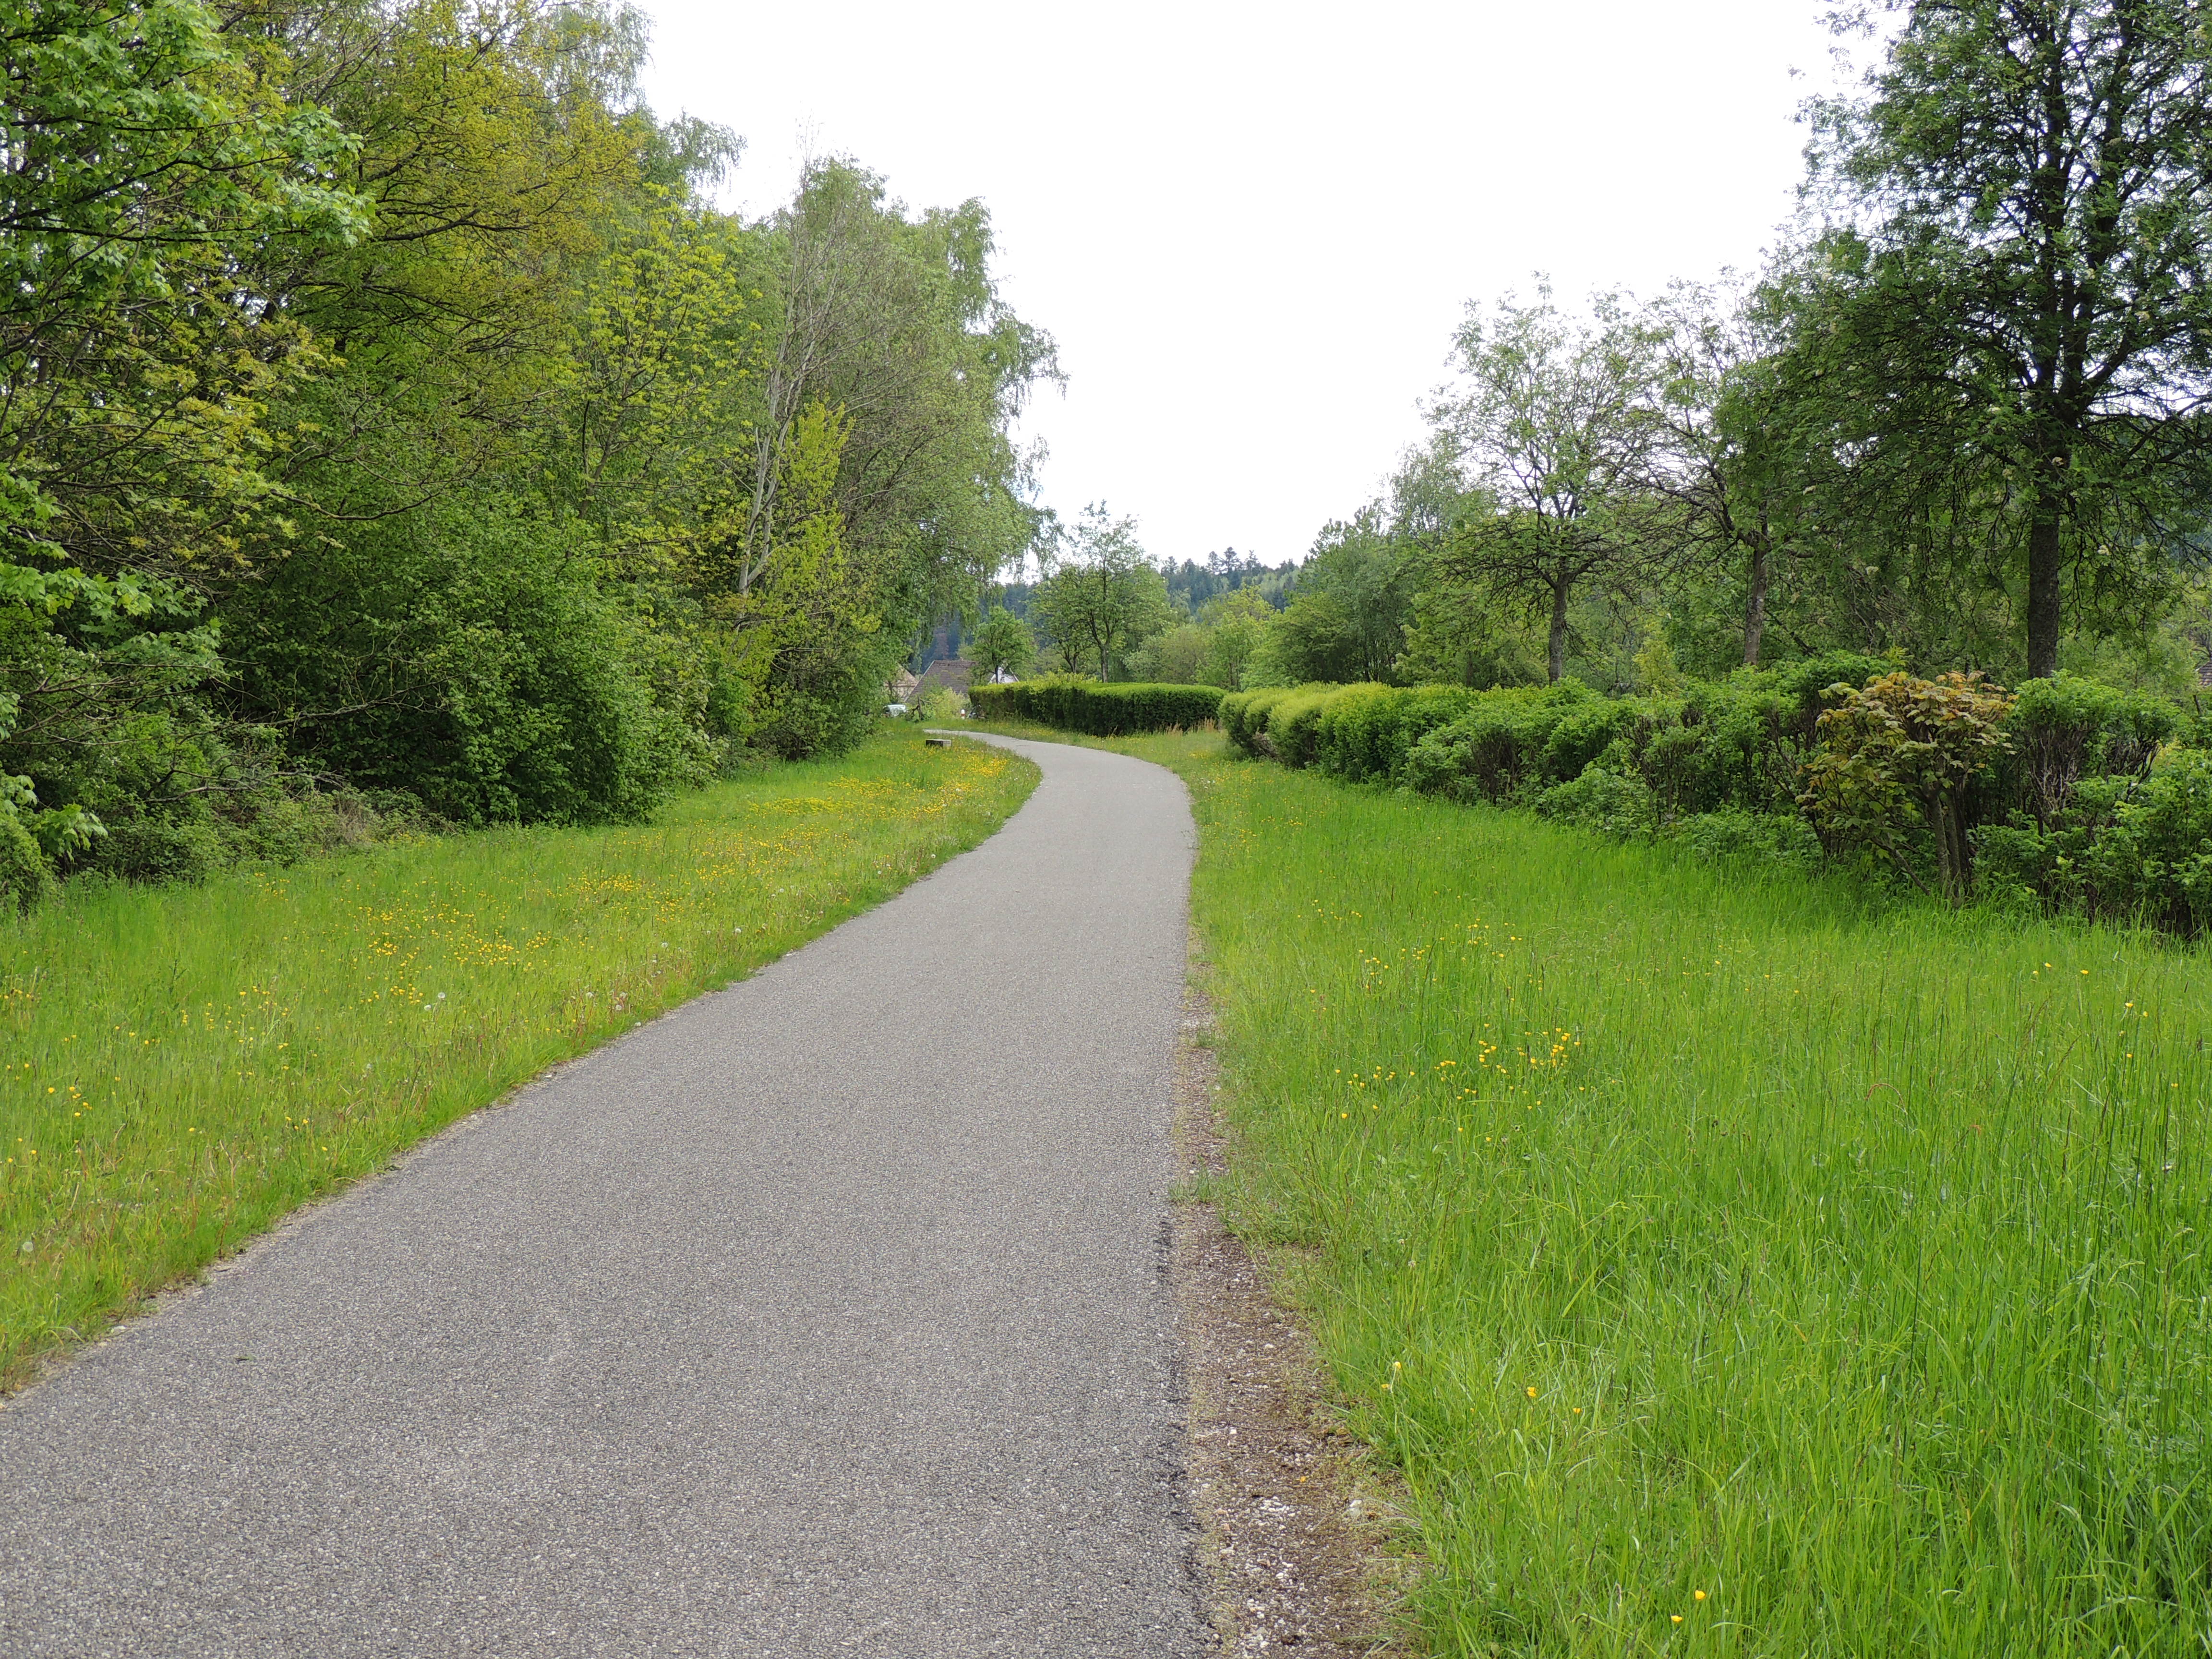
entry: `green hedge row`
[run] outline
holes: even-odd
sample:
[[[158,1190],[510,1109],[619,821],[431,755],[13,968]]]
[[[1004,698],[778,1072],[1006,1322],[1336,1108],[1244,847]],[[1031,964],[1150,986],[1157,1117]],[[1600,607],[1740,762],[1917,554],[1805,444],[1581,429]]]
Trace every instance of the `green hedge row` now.
[[[1007,684],[971,686],[968,696],[978,719],[1020,720],[1097,736],[1117,736],[1201,726],[1217,719],[1224,695],[1218,688],[1190,684],[1104,684],[1074,676],[1056,675]]]
[[[1613,832],[1680,836],[1709,852],[1756,852],[1811,861],[1826,855],[1799,805],[1800,773],[1819,744],[1816,725],[1835,684],[1863,684],[1896,665],[1853,653],[1838,653],[1692,686],[1683,696],[1607,698],[1578,684],[1476,691],[1459,688],[1314,685],[1232,694],[1221,702],[1223,732],[1245,753],[1342,777],[1467,801],[1524,804],[1547,815]],[[2009,750],[1976,781],[1966,801],[1980,890],[2092,915],[2137,919],[2192,934],[2212,927],[2212,724],[2166,701],[2065,675],[2023,685],[2004,725]]]

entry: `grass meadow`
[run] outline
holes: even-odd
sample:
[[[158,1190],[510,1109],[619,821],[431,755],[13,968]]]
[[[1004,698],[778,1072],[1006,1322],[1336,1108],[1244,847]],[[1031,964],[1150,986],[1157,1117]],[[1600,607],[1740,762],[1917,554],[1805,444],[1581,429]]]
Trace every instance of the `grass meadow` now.
[[[1835,878],[1708,864],[1508,813],[1373,792],[1226,756],[1218,738],[1164,737],[1111,745],[1177,766],[1190,781],[1203,839],[1194,900],[1218,1009],[1224,1077],[1245,1150],[1227,1198],[1248,1235],[1278,1244],[1356,1425],[1405,1473],[1413,1540],[1431,1565],[1412,1610],[1433,1650],[1451,1655],[2198,1655],[2212,1644],[2212,958],[2202,946],[1895,902]]]
[[[24,1381],[44,1354],[98,1331],[139,1300],[538,1072],[686,999],[737,978],[884,897],[988,835],[1028,796],[1036,769],[979,744],[929,750],[915,727],[890,728],[845,761],[781,766],[679,799],[646,828],[499,831],[404,841],[279,870],[236,872],[193,888],[78,887],[0,932],[0,1385]]]

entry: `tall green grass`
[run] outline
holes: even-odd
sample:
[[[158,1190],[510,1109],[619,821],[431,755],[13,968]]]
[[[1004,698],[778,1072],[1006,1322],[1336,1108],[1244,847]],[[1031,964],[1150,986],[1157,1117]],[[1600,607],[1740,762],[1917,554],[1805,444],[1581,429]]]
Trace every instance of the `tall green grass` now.
[[[538,1071],[701,991],[726,983],[875,902],[988,835],[1027,797],[1036,769],[980,744],[927,750],[918,729],[895,728],[842,762],[781,767],[679,800],[648,828],[586,830],[532,830],[421,839],[277,871],[236,873],[195,888],[77,887],[27,918],[0,926],[0,1383],[21,1380],[42,1352],[99,1328],[106,1317]]]
[[[1166,739],[1115,745],[1181,766],[1203,830],[1194,911],[1212,956],[1233,1108],[1247,1139],[1247,1218],[1297,1248],[1300,1287],[1357,1423],[1403,1468],[1430,1575],[1416,1612],[1445,1654],[2185,1655],[2212,1645],[2212,1164],[2207,1146],[2212,964],[2205,951],[2086,927],[2031,924],[1884,901],[1839,881],[1715,866],[1504,812],[1366,792],[1219,755],[1217,743]]]

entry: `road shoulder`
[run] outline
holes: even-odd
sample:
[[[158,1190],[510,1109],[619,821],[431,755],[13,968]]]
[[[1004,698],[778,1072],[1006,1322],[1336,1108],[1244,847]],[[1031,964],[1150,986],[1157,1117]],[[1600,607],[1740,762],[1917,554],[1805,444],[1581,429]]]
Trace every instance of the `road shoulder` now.
[[[1199,1548],[1207,1613],[1226,1652],[1246,1654],[1291,1649],[1310,1656],[1382,1656],[1410,1654],[1398,1613],[1413,1566],[1399,1543],[1404,1531],[1388,1475],[1342,1424],[1312,1336],[1273,1291],[1277,1276],[1231,1231],[1217,1198],[1229,1166],[1231,1131],[1222,1113],[1201,953],[1195,939],[1176,1070],[1176,1137],[1180,1173],[1171,1266],[1189,1412],[1188,1478],[1191,1506],[1202,1528]]]

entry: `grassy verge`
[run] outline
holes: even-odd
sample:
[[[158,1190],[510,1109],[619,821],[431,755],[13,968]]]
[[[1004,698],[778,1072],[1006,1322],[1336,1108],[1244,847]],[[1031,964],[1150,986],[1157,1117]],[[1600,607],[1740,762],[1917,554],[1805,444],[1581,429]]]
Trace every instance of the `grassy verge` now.
[[[989,834],[1027,797],[1036,769],[980,744],[929,750],[915,728],[892,728],[842,762],[782,767],[678,801],[649,828],[498,832],[414,842],[187,889],[76,888],[0,937],[0,1385],[22,1381],[42,1354],[96,1329],[136,1301],[538,1072],[702,991],[725,984],[884,898]]]
[[[1299,1287],[1357,1425],[1404,1468],[1431,1575],[1416,1610],[1434,1650],[1449,1654],[2195,1655],[2212,1638],[2211,1058],[2212,963],[2203,947],[1889,902],[1839,880],[1713,866],[1506,813],[1349,789],[1275,767],[1225,760],[1210,738],[1154,738],[1111,745],[1177,766],[1191,781],[1203,839],[1194,903],[1213,963],[1232,1108],[1244,1133],[1247,1220],[1291,1248]]]

